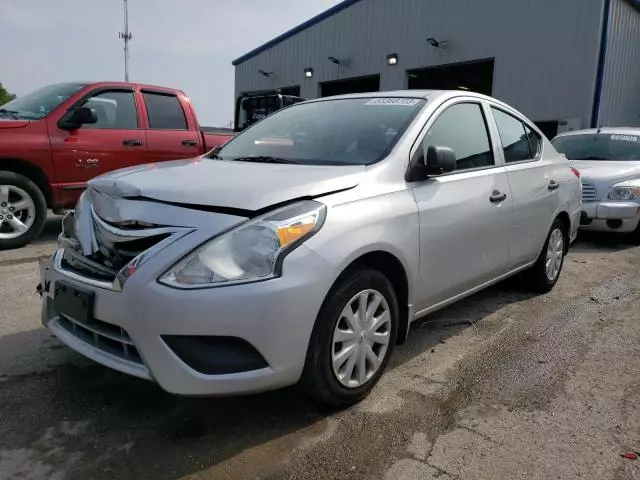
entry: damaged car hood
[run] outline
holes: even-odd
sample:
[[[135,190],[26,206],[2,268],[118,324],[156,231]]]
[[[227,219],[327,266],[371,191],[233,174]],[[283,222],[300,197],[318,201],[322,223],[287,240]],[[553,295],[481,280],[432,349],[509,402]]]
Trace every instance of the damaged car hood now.
[[[365,170],[365,166],[317,166],[289,164],[266,164],[249,162],[216,160],[203,157],[194,159],[142,165],[112,172],[95,178],[88,183],[91,188],[111,197],[150,199],[173,204],[196,205],[255,211],[295,199],[315,197],[355,187]]]

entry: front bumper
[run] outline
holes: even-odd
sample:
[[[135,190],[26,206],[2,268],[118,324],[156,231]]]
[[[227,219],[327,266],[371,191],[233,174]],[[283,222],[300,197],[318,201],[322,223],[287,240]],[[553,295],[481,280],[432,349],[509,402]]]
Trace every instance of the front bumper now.
[[[582,208],[581,228],[585,230],[615,232],[627,233],[632,232],[637,228],[640,221],[640,204],[632,202],[615,202],[610,201],[604,202],[583,203]]]
[[[55,259],[64,253],[60,249],[52,260],[41,266],[41,279],[43,287],[42,321],[62,342],[83,355],[118,371],[155,381],[168,392],[186,395],[222,395],[258,392],[296,384],[302,372],[312,328],[325,295],[332,281],[333,272],[320,257],[301,245],[286,258],[282,277],[262,282],[240,285],[194,290],[179,290],[157,283],[157,269],[143,267],[130,278],[120,291],[90,285],[56,266]],[[164,336],[230,337],[244,341],[253,347],[266,362],[265,368],[226,374],[206,374],[191,367],[163,340]],[[55,286],[60,282],[94,293],[94,324],[88,325],[89,329],[58,313],[53,303]]]

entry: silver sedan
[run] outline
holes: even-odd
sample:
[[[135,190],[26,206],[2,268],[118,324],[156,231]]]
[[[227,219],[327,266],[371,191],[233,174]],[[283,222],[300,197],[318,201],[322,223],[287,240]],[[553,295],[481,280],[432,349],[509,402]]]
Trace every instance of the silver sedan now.
[[[91,180],[74,213],[65,218],[59,248],[52,260],[42,266],[43,322],[60,340],[84,355],[114,369],[154,381],[169,392],[187,395],[224,395],[263,391],[298,383],[317,400],[334,405],[352,404],[367,395],[382,375],[396,344],[404,342],[412,321],[519,272],[531,289],[548,292],[557,282],[569,244],[576,236],[581,209],[578,174],[529,120],[508,105],[488,97],[465,92],[400,91],[310,100],[280,111],[249,128],[218,151],[192,160],[134,167]]]
[[[640,242],[640,129],[626,128],[602,128],[598,129],[575,131],[557,136],[553,141],[554,146],[571,160],[571,164],[580,170],[582,177],[582,192],[583,210],[581,222],[582,229],[624,233],[631,233],[635,241]]]

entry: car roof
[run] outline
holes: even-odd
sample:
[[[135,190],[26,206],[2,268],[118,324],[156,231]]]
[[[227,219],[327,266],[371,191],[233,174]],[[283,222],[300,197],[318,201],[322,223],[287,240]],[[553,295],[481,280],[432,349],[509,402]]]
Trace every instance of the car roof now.
[[[464,90],[394,90],[392,91],[387,91],[360,93],[354,93],[314,99],[309,101],[320,101],[328,99],[370,98],[385,98],[389,97],[412,98],[419,98],[432,99],[439,96],[453,96],[457,95],[462,96],[468,96],[498,101],[491,97],[473,92]]]
[[[602,134],[609,135],[614,134],[625,135],[640,135],[640,128],[636,127],[604,127],[600,128],[596,128],[579,130],[567,132],[562,133],[557,135],[556,138],[579,135],[594,134]]]

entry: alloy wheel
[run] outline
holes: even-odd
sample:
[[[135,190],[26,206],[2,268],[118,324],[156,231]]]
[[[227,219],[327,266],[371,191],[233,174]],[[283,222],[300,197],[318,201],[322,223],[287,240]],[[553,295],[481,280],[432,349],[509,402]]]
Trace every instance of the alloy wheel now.
[[[28,231],[34,223],[36,216],[36,210],[35,203],[31,196],[24,190],[14,185],[0,185],[0,240],[4,240],[13,239],[19,237]]]
[[[556,228],[551,232],[548,243],[546,258],[545,268],[547,279],[551,282],[555,281],[559,274],[562,264],[564,253],[564,238],[560,229]]]

